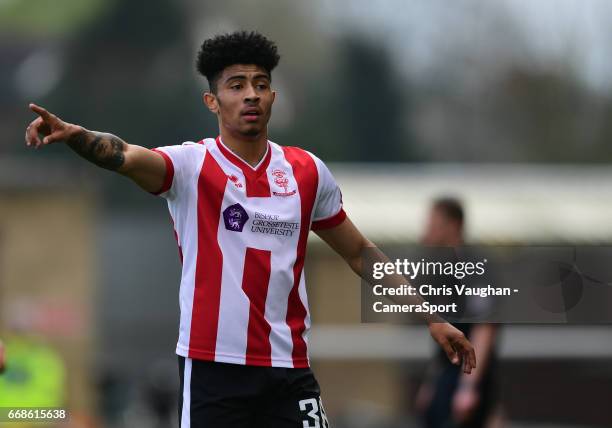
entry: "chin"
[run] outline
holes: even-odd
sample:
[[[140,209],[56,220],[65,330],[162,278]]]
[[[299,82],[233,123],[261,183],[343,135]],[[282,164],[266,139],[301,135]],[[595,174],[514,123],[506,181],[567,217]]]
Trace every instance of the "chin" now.
[[[258,127],[249,127],[249,128],[242,130],[241,134],[242,133],[245,136],[251,137],[255,137],[259,135],[261,133],[262,129]]]

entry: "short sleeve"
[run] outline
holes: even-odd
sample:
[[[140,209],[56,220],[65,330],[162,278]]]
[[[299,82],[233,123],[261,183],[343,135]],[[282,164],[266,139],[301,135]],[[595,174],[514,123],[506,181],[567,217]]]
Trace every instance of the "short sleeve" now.
[[[343,208],[341,191],[335,179],[326,165],[318,157],[313,156],[318,170],[318,186],[316,199],[312,217],[312,230],[318,230],[332,228],[342,223],[347,216]]]
[[[166,172],[162,186],[158,191],[152,193],[163,197],[167,199],[172,199],[184,185],[187,179],[191,176],[191,172],[194,168],[193,164],[194,158],[194,154],[191,149],[196,143],[190,142],[186,142],[180,145],[175,145],[159,147],[151,149],[162,156],[166,165]]]

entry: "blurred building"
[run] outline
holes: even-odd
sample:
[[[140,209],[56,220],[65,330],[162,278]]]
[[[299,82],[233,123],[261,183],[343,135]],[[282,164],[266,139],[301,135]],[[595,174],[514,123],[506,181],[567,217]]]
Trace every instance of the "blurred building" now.
[[[39,385],[48,384],[41,376],[64,383],[47,385],[49,391],[60,391],[57,396],[38,405],[61,404],[75,411],[73,416],[93,414],[95,410],[93,353],[96,340],[94,317],[96,281],[96,248],[94,229],[96,218],[94,191],[79,186],[79,171],[68,170],[65,164],[49,162],[41,163],[27,163],[5,158],[0,163],[0,335],[6,339],[6,371],[3,375],[7,381],[13,374],[12,370],[19,368],[24,373],[15,373],[16,382],[25,382],[36,377]],[[27,352],[29,362],[26,368],[16,360],[19,352]],[[20,403],[25,397],[4,397],[2,403]],[[38,363],[47,373],[35,376],[27,370],[36,370]],[[36,357],[33,353],[40,352],[40,360]],[[0,390],[0,396],[10,392]],[[14,394],[20,388],[11,388]],[[28,389],[22,389],[24,395]]]

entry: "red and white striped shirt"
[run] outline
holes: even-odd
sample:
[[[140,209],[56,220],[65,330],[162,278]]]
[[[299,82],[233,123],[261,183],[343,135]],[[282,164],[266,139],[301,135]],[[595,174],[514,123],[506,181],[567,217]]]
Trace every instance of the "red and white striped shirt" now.
[[[153,149],[165,157],[167,173],[165,181],[159,194],[166,199],[173,222],[183,265],[180,289],[180,329],[176,351],[178,355],[195,359],[260,366],[308,368],[307,336],[310,321],[303,269],[308,231],[337,226],[347,217],[342,208],[341,193],[331,173],[322,161],[307,151],[294,147],[283,147],[268,141],[266,154],[256,167],[251,166],[230,151],[219,138]]]

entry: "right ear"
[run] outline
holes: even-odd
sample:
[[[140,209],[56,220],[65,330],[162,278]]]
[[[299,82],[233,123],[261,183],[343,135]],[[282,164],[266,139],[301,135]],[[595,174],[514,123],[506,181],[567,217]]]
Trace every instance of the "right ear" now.
[[[218,101],[216,95],[210,92],[204,92],[203,97],[203,99],[204,103],[211,112],[218,115],[219,107]]]

